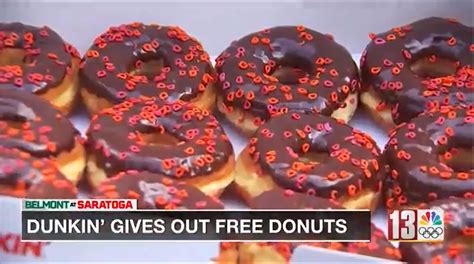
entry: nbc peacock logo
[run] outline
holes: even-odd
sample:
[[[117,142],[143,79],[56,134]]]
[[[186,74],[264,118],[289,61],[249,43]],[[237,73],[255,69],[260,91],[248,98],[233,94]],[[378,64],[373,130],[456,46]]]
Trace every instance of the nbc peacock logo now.
[[[444,212],[441,210],[418,210],[418,241],[431,241],[433,242],[438,241],[444,241]]]
[[[439,214],[436,213],[436,211],[431,211],[429,212],[424,213],[426,214],[421,215],[421,219],[419,224],[422,226],[426,226],[433,225],[441,226],[442,224],[442,220]]]

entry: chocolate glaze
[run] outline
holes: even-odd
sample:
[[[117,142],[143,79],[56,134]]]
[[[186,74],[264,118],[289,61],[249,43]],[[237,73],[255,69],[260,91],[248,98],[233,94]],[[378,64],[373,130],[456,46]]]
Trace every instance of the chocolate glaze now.
[[[474,238],[474,200],[470,199],[450,198],[452,199],[439,200],[429,204],[425,208],[441,209],[444,210],[445,219],[445,241],[442,243],[400,243],[400,250],[403,256],[403,260],[412,263],[472,263],[474,260],[473,244]]]
[[[98,166],[103,169],[109,177],[121,171],[128,170],[144,170],[176,178],[190,178],[210,174],[223,167],[233,155],[233,149],[225,133],[214,116],[206,110],[202,110],[182,101],[167,105],[158,99],[130,99],[130,100],[105,110],[99,115],[94,117],[88,131],[88,143],[89,153],[94,153],[97,157]],[[167,134],[177,139],[180,143],[167,145],[154,145],[141,140],[145,134],[152,134],[160,136]]]
[[[22,65],[14,65],[0,66],[0,89],[7,88],[14,88],[24,90],[35,93],[45,93],[49,88],[53,88],[61,84],[66,75],[71,74],[73,58],[79,58],[80,56],[78,52],[74,47],[67,43],[54,31],[46,26],[42,27],[36,27],[19,23],[0,23],[0,52],[5,49],[19,49],[24,51],[26,55]]]
[[[141,23],[132,23],[109,28],[106,32],[97,37],[83,59],[81,74],[81,86],[87,88],[89,92],[114,103],[120,102],[128,98],[136,98],[141,96],[158,97],[169,102],[173,102],[179,99],[188,101],[203,93],[209,83],[213,82],[214,78],[208,54],[204,50],[199,41],[189,35],[182,29],[175,26],[145,25]],[[150,78],[144,75],[134,75],[129,73],[143,62],[162,59],[164,63],[163,67],[159,73]]]
[[[325,199],[295,192],[291,190],[274,189],[274,190],[267,191],[261,194],[252,200],[250,204],[252,209],[321,209],[340,208],[339,204],[334,201],[329,199]]]
[[[335,42],[332,37],[301,26],[280,26],[253,33],[233,42],[216,60],[216,68],[219,78],[220,92],[226,107],[230,112],[234,108],[246,110],[261,120],[254,121],[257,125],[279,111],[293,110],[302,112],[315,110],[325,115],[331,115],[334,110],[345,106],[343,102],[347,97],[349,93],[357,91],[360,86],[357,67],[348,51],[343,47]],[[301,70],[299,74],[287,72],[276,78],[270,76],[281,66],[287,66],[297,68]],[[293,81],[284,79],[297,79]]]
[[[363,190],[380,191],[381,183],[383,175],[379,171],[380,164],[379,151],[375,143],[369,136],[335,120],[329,117],[308,113],[304,114],[288,113],[273,118],[258,129],[254,137],[250,141],[248,149],[252,158],[256,161],[264,173],[269,174],[280,187],[317,196],[336,200],[341,197],[356,195]],[[327,158],[319,163],[304,160],[305,151],[309,153],[327,153]]]
[[[56,156],[63,152],[72,150],[75,145],[76,139],[79,133],[73,126],[68,119],[61,115],[59,111],[54,108],[46,101],[32,94],[13,89],[0,89],[0,145],[10,148],[16,148],[29,153],[37,157],[43,157]],[[11,122],[18,124],[18,128],[12,125]]]
[[[417,21],[408,25],[395,28],[380,34],[374,35],[362,55],[361,62],[361,74],[364,87],[372,86],[376,92],[383,100],[382,104],[388,104],[392,106],[392,115],[394,122],[398,124],[409,120],[425,110],[442,105],[455,105],[462,104],[471,106],[474,102],[474,75],[473,68],[474,60],[473,27],[469,27],[449,19],[432,17]],[[418,76],[410,69],[410,65],[419,59],[431,56],[435,58],[442,58],[454,61],[458,64],[455,74],[441,78],[426,78]]]
[[[471,159],[474,139],[474,108],[467,109],[450,107],[442,107],[441,110],[423,114],[400,126],[392,132],[384,154],[389,170],[386,185],[387,207],[395,207],[409,205],[414,206],[437,199],[447,198],[454,196],[467,198],[472,197],[474,182],[474,173],[471,162],[466,160],[462,171],[456,171],[439,158],[440,155],[454,157],[459,148],[471,149]]]
[[[172,179],[159,174],[153,174],[148,172],[129,171],[122,172],[117,175],[102,182],[95,192],[93,197],[97,198],[116,199],[137,199],[139,209],[223,209],[222,203],[215,198],[206,195],[193,186]]]
[[[28,153],[20,151],[16,149],[8,149],[0,146],[0,195],[4,195],[18,197],[23,197],[35,199],[69,199],[76,198],[77,194],[77,190],[74,185],[70,182],[58,171],[56,166],[52,161],[45,159],[39,159],[32,157]]]

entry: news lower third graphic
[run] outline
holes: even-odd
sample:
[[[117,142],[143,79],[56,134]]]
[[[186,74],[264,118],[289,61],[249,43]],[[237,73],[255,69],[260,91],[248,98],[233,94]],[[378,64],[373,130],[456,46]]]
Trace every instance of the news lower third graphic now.
[[[435,210],[394,210],[389,212],[388,231],[388,236],[390,241],[411,242],[440,242],[444,240],[444,211],[437,209]]]
[[[79,199],[73,200],[32,200],[24,199],[23,203],[22,218],[22,241],[85,241],[104,240],[193,241],[352,241],[366,242],[371,240],[371,218],[369,210],[215,210],[137,210],[136,200]]]

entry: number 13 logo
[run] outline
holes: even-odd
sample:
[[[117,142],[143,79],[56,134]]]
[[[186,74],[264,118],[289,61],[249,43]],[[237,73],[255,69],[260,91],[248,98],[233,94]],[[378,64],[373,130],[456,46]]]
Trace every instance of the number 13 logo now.
[[[389,218],[389,240],[416,240],[417,238],[416,230],[417,222],[417,212],[414,210],[395,210],[390,213]]]

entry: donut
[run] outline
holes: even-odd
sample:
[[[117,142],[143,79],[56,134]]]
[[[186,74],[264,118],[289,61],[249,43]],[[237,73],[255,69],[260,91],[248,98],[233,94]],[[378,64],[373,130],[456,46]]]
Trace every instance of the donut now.
[[[196,188],[183,182],[177,181],[159,174],[155,174],[147,172],[129,171],[122,172],[114,176],[103,181],[95,191],[93,195],[94,198],[113,199],[137,199],[137,204],[139,209],[222,209],[224,208],[221,202],[215,198],[206,195]]]
[[[93,44],[85,54],[81,64],[80,80],[82,97],[85,104],[90,113],[95,114],[104,109],[131,98],[148,97],[158,97],[163,100],[172,103],[179,99],[192,102],[197,106],[211,111],[215,104],[215,74],[208,55],[199,41],[189,35],[182,29],[176,26],[147,25],[140,23],[132,23],[110,28],[95,39]]]
[[[55,163],[48,159],[36,158],[25,152],[15,149],[10,149],[0,146],[0,196],[10,196],[19,198],[42,199],[73,199],[77,197],[78,192],[75,186],[60,173]]]
[[[343,243],[339,242],[307,242],[303,243],[293,242],[222,242],[220,245],[220,250],[219,255],[216,259],[215,263],[244,263],[248,264],[255,263],[289,263],[294,251],[297,247],[302,245],[318,247],[364,255],[393,260],[400,260],[401,256],[400,252],[385,238],[384,232],[372,224],[371,237],[371,242],[366,243],[356,242]],[[252,209],[340,209],[341,207],[333,201],[287,190],[275,189],[263,193],[254,199],[252,199]],[[317,263],[317,260],[312,261]]]
[[[314,111],[346,122],[350,120],[356,108],[358,92],[360,85],[358,69],[349,52],[343,47],[334,41],[333,36],[325,35],[302,26],[279,26],[250,34],[232,43],[216,60],[216,69],[218,76],[218,83],[217,108],[231,122],[248,135],[254,133],[258,127],[276,113],[284,113],[289,111],[308,112]]]
[[[75,47],[65,41],[54,31],[46,26],[42,27],[38,27],[17,23],[0,23],[0,90],[7,88],[12,88],[36,94],[45,99],[58,108],[64,113],[68,113],[72,110],[78,90],[78,73],[80,60],[80,56]]]
[[[250,141],[246,148],[242,151],[237,160],[235,184],[237,191],[247,203],[263,192],[276,188],[290,189],[294,191],[334,200],[344,207],[354,209],[373,209],[377,205],[381,191],[384,175],[381,170],[381,156],[375,142],[367,135],[335,119],[313,113],[288,113],[273,117],[259,128]]]
[[[88,149],[89,155],[87,169],[90,182],[92,186],[97,187],[101,181],[122,171],[131,170],[147,171],[163,175],[192,185],[209,195],[217,196],[233,181],[235,164],[232,146],[227,136],[215,117],[206,111],[182,101],[169,104],[165,104],[158,98],[143,99],[133,98],[111,108],[103,110],[100,114],[93,117],[87,133],[88,137]]]
[[[48,158],[52,159],[57,163],[59,171],[75,184],[82,177],[86,162],[86,152],[83,144],[83,140],[78,132],[67,118],[45,100],[33,94],[13,89],[2,89],[0,92],[0,145],[9,148],[17,148],[22,151],[27,152],[36,158]]]
[[[474,211],[474,199],[451,198],[451,199],[437,200],[427,205],[426,208],[436,209],[440,209],[444,210],[444,224],[445,228],[444,239],[443,243],[400,243],[400,250],[404,260],[410,263],[421,263],[425,262],[438,263],[470,263],[474,262],[474,221],[473,217]]]
[[[474,71],[473,67],[474,61],[473,27],[465,26],[452,19],[432,17],[423,19],[401,27],[397,27],[383,33],[370,35],[371,40],[362,55],[360,63],[362,83],[361,102],[377,120],[387,128],[392,128],[401,123],[406,122],[426,110],[444,105],[472,105],[474,101]]]
[[[472,156],[474,149],[474,108],[450,107],[442,107],[439,109],[424,113],[408,122],[401,125],[390,134],[390,139],[386,146],[384,154],[386,160],[388,174],[385,185],[386,204],[388,208],[416,208],[433,200],[456,197],[472,198],[474,182],[474,163]]]

